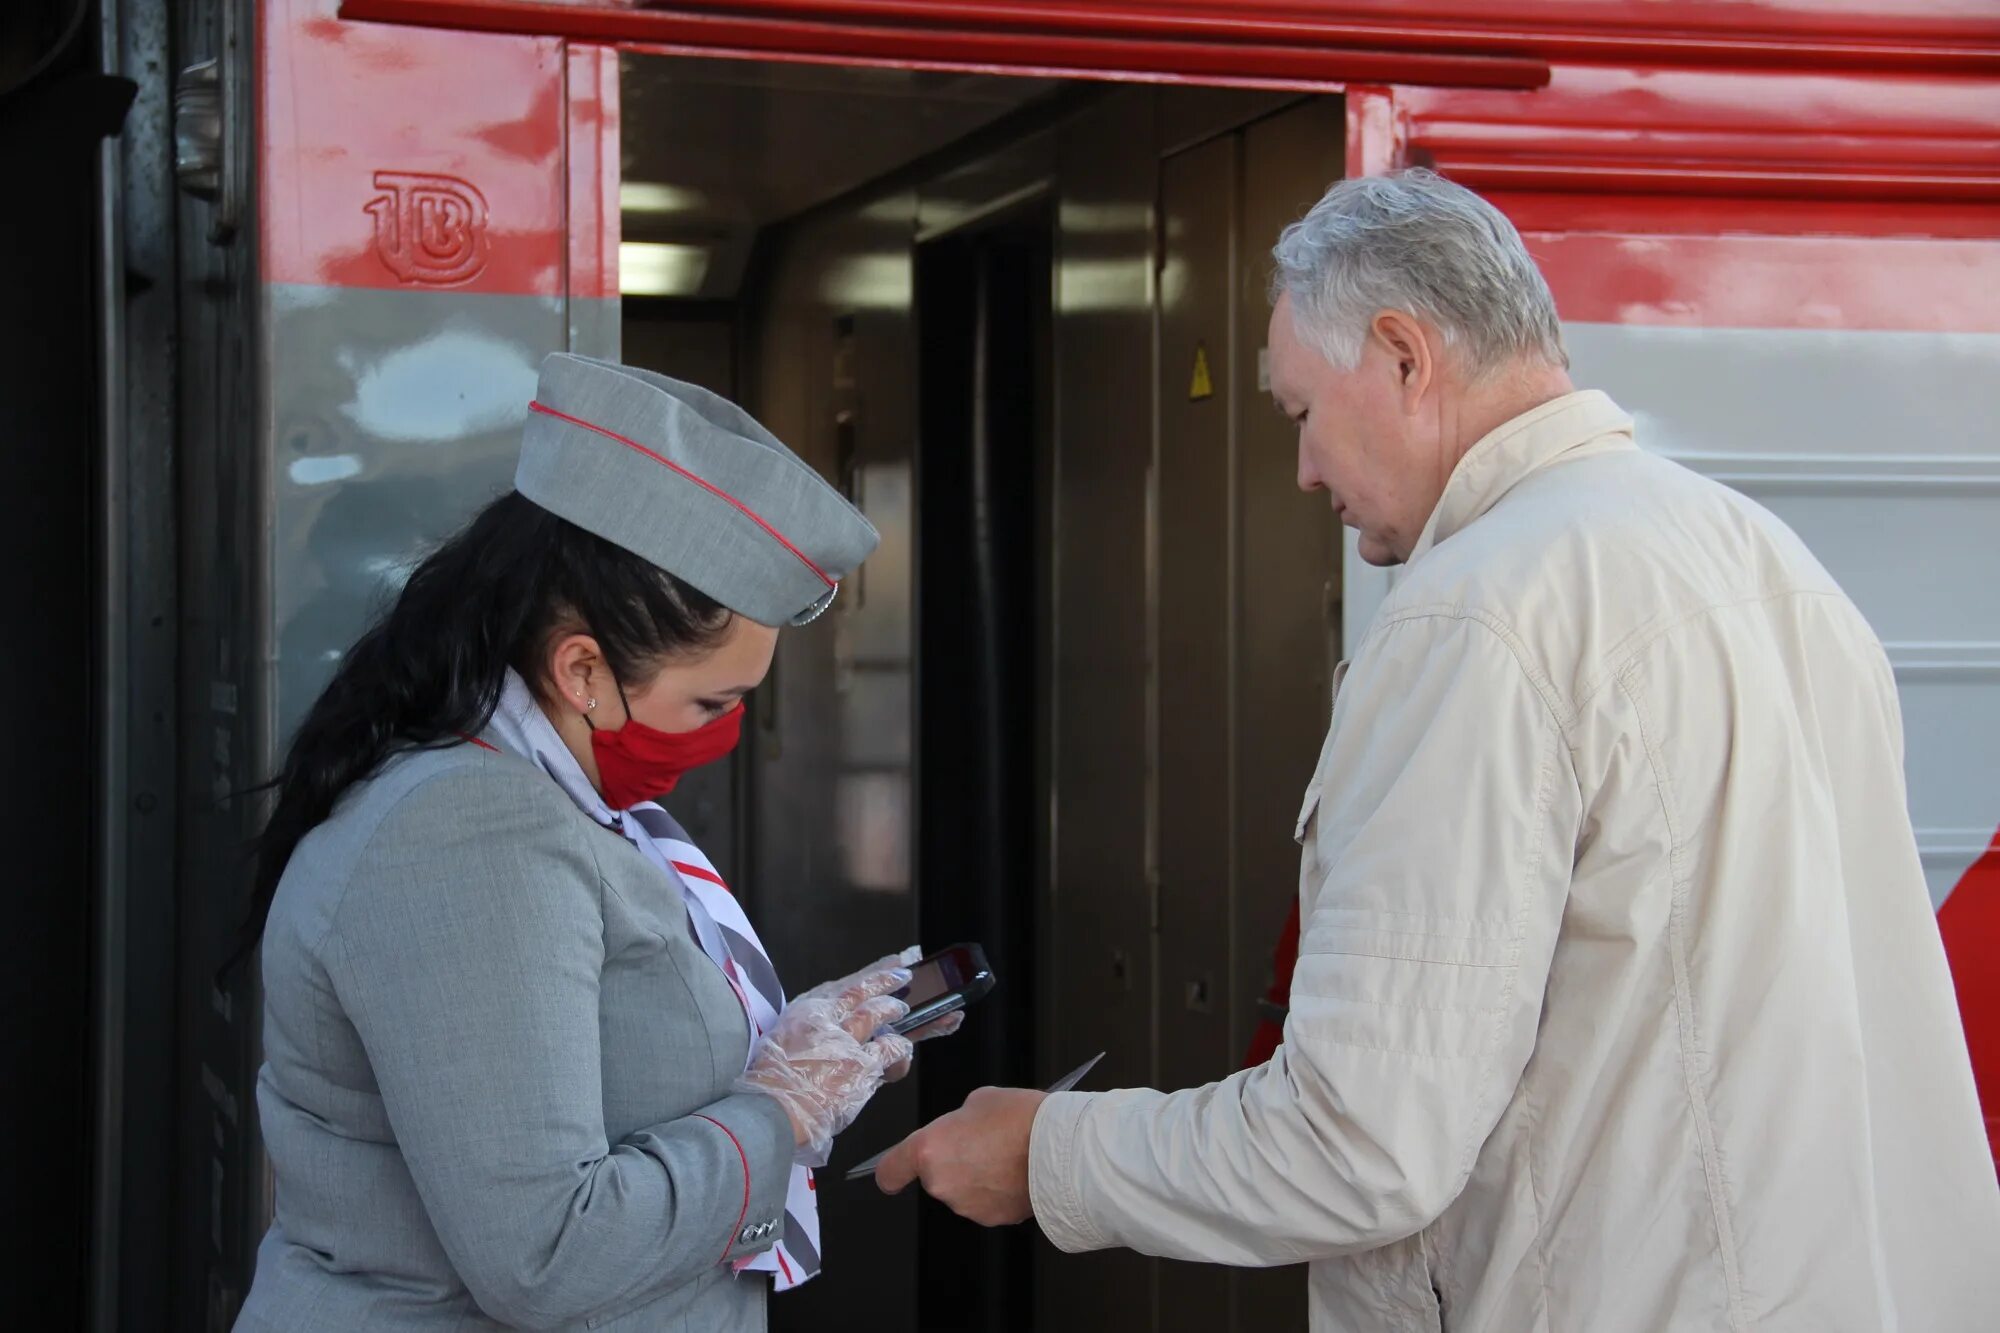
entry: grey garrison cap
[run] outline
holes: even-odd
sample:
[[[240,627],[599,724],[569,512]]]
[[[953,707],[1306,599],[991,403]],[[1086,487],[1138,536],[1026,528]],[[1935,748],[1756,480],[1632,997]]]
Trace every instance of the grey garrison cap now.
[[[839,583],[877,547],[878,532],[852,504],[740,407],[702,388],[643,370],[566,354],[546,358],[524,435],[515,484],[524,498],[658,566],[742,616],[769,626],[808,623],[831,605]]]

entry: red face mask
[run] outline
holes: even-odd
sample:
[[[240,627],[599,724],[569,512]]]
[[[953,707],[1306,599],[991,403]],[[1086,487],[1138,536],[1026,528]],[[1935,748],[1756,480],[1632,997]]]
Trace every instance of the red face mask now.
[[[668,733],[646,726],[629,716],[624,726],[615,732],[592,727],[591,745],[599,775],[600,791],[607,805],[619,812],[646,801],[656,800],[672,792],[684,773],[724,757],[736,747],[740,737],[743,709],[740,702],[728,712],[698,729],[681,733]]]

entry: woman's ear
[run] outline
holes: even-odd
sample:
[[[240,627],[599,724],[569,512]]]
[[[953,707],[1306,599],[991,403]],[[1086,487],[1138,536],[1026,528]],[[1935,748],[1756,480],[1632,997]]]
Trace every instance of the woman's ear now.
[[[550,649],[548,670],[550,690],[555,700],[578,714],[588,714],[595,708],[600,690],[609,688],[609,673],[598,642],[591,635],[578,633],[559,638]]]

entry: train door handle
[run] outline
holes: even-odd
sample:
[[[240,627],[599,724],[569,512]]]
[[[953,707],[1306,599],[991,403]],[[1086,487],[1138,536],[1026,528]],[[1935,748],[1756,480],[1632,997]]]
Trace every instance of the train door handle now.
[[[238,36],[237,5],[221,6],[220,44],[216,56],[187,65],[176,79],[173,91],[176,180],[183,192],[211,204],[207,237],[212,244],[226,245],[234,239],[241,223],[248,178],[242,108],[242,73],[247,54]]]

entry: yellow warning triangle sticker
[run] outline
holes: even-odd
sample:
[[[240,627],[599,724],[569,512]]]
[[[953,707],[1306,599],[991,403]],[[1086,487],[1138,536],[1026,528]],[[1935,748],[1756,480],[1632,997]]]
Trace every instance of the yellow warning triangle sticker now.
[[[1189,401],[1198,401],[1213,397],[1214,389],[1206,352],[1205,343],[1198,343],[1196,351],[1189,392]]]

